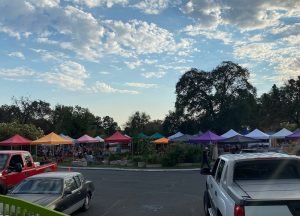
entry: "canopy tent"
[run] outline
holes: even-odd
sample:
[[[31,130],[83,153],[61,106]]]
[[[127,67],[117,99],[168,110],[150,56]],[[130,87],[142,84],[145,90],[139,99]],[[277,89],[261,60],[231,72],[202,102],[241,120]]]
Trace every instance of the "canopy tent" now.
[[[195,137],[195,136],[187,134],[183,135],[179,137],[175,138],[169,141],[176,142],[189,142],[189,140],[190,140]]]
[[[294,130],[293,133],[295,133],[299,131],[300,131],[300,128],[298,128]]]
[[[234,137],[227,138],[223,140],[220,141],[220,143],[224,143],[228,144],[230,143],[235,144],[250,143],[254,143],[261,142],[260,140],[248,137],[238,134],[239,135],[232,136]]]
[[[179,137],[183,136],[184,134],[180,132],[178,132],[168,137],[169,140],[172,140]]]
[[[75,141],[78,143],[98,143],[99,141],[99,140],[90,136],[86,134],[82,136]]]
[[[107,138],[105,138],[105,142],[108,143],[127,143],[131,142],[132,139],[131,138],[126,136],[119,132],[115,132],[113,135]]]
[[[191,143],[206,143],[217,142],[224,139],[225,138],[221,138],[223,137],[217,135],[210,131],[208,131],[203,134],[199,136],[195,137],[190,140]]]
[[[150,136],[150,139],[156,139],[154,140],[159,139],[165,137],[161,134],[157,132],[153,134]]]
[[[14,146],[26,145],[30,145],[32,142],[32,141],[23,137],[18,134],[17,134],[13,136],[8,139],[5,140],[0,142],[0,146],[11,146],[11,148]]]
[[[75,139],[74,139],[67,135],[65,135],[61,133],[60,136],[64,138],[65,139],[69,140],[73,142],[75,142]]]
[[[231,129],[222,135],[221,136],[225,138],[229,138],[233,137],[237,135],[242,135],[240,134],[234,130],[232,129]]]
[[[140,139],[147,139],[150,137],[146,135],[142,132],[138,134],[133,138]]]
[[[285,128],[282,129],[274,134],[269,136],[271,137],[269,138],[276,139],[285,139],[285,137],[290,135],[293,134],[293,133]]]
[[[51,132],[51,133],[43,137],[32,142],[32,144],[51,144],[55,145],[56,143],[56,145],[61,144],[73,144],[73,142],[58,135],[53,132]]]
[[[256,129],[251,132],[245,135],[247,137],[253,138],[256,139],[264,140],[269,139],[269,135],[263,132],[258,129]]]
[[[288,136],[285,137],[288,139],[295,139],[293,140],[297,139],[300,139],[300,131],[296,132]]]
[[[94,138],[98,140],[98,142],[104,142],[104,139],[99,136],[97,136]]]
[[[161,138],[153,141],[151,141],[155,144],[168,144],[169,143],[169,139],[168,139],[164,137]]]

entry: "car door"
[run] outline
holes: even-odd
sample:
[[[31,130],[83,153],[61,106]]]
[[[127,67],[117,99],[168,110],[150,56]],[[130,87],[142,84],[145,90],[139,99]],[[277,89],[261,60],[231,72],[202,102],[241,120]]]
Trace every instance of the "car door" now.
[[[57,206],[56,209],[67,214],[70,214],[77,210],[79,205],[78,203],[79,201],[79,197],[77,191],[78,191],[78,187],[74,178],[74,176],[69,176],[71,177],[66,177],[64,181],[64,192],[62,199]],[[66,195],[66,191],[71,192],[67,194]]]
[[[224,167],[225,165],[225,161],[223,160],[219,160],[219,163],[215,166],[217,166],[216,170],[211,177],[210,190],[210,195],[212,203],[212,208],[214,212],[214,213],[216,216],[219,208],[218,204],[220,203],[219,199],[220,199],[221,192],[220,191],[220,185],[219,185]]]
[[[86,191],[87,193],[85,186],[83,185],[83,181],[82,183],[80,176],[79,178],[79,175],[76,175],[74,178],[76,183],[78,187],[77,191],[76,192],[78,195],[78,200],[82,202],[84,202],[84,200],[86,196]]]

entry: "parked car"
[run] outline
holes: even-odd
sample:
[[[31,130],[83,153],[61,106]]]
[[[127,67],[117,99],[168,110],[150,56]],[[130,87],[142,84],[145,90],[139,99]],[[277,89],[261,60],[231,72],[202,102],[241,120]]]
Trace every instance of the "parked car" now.
[[[248,149],[241,149],[240,154],[247,153],[258,153],[273,152],[277,153],[288,154],[288,153],[283,150],[279,148],[250,148]]]
[[[206,216],[264,216],[268,215],[275,216],[300,216],[300,157],[285,154],[275,153],[254,153],[252,154],[233,154],[221,155],[215,163],[212,170],[205,168],[201,170],[202,174],[207,175],[206,185],[206,189],[204,193],[204,210]]]
[[[26,151],[16,151],[10,150],[12,151],[0,151],[0,194],[6,194],[8,190],[26,178],[40,173],[55,171],[57,170],[57,163],[53,162],[41,165],[37,162],[34,161],[30,153]]]
[[[67,214],[71,214],[80,208],[85,211],[89,209],[90,205],[91,198],[94,191],[94,186],[93,182],[86,180],[82,174],[77,172],[53,172],[49,173],[45,173],[36,175],[28,178],[23,181],[12,190],[8,195],[16,198],[23,199],[27,201],[47,207],[47,208],[62,212]]]

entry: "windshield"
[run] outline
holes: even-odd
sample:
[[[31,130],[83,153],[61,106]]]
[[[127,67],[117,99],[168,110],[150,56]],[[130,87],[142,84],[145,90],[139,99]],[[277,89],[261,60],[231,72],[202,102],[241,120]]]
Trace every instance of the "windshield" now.
[[[235,165],[234,176],[234,180],[254,180],[287,179],[300,179],[300,161],[295,159],[275,159],[270,160],[259,160],[245,161],[239,162]]]
[[[3,170],[5,166],[6,162],[8,158],[8,155],[6,154],[0,154],[0,170]]]
[[[39,179],[33,178],[35,179],[28,179],[19,184],[12,192],[14,194],[61,194],[62,192],[62,182],[64,182],[60,179],[46,178],[47,179]]]

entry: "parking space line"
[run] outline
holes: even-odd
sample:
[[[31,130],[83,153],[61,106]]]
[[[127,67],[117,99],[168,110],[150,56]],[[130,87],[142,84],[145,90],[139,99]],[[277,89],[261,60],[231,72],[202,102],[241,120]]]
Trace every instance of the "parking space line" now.
[[[108,209],[109,210],[107,210],[100,216],[104,216],[110,213],[110,211],[118,205],[122,200],[117,200],[116,202],[111,205]]]

